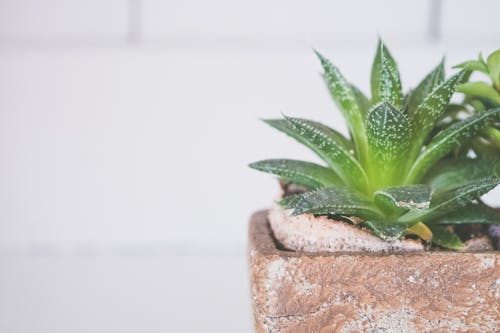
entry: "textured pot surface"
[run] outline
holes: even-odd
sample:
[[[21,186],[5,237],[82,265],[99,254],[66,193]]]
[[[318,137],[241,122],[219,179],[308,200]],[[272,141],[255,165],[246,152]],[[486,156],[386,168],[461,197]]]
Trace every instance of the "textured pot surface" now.
[[[422,252],[426,249],[420,241],[409,239],[399,240],[388,242],[381,239],[369,231],[360,228],[340,221],[335,221],[324,216],[315,216],[311,214],[304,214],[296,216],[290,216],[292,210],[286,210],[278,205],[274,205],[269,211],[268,218],[274,237],[283,245],[288,249],[299,251],[312,252],[362,252],[381,253],[385,252],[389,253],[402,252]]]
[[[249,258],[252,299],[256,332],[474,332],[500,332],[500,252],[464,253],[439,251],[396,254],[310,253],[281,250],[277,247],[267,220],[267,211],[261,211],[251,217],[249,232]]]

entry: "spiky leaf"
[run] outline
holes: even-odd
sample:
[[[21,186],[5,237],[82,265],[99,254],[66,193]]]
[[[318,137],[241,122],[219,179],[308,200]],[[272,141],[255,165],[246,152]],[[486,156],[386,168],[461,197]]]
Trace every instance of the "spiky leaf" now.
[[[412,131],[412,141],[413,148],[409,160],[418,155],[421,147],[436,122],[441,116],[446,107],[449,103],[457,84],[459,84],[465,74],[465,70],[462,70],[435,88],[423,101],[410,116],[411,127]]]
[[[408,114],[412,117],[419,106],[428,95],[438,86],[444,81],[444,57],[439,65],[430,72],[419,84],[411,93],[408,98],[407,106]]]
[[[425,183],[430,185],[436,193],[442,192],[462,186],[489,176],[493,174],[494,168],[497,161],[490,159],[450,159],[443,162],[435,168],[432,171],[425,181]]]
[[[297,194],[289,195],[279,201],[278,202],[279,205],[286,209],[292,209],[294,208],[296,203],[301,200],[301,199],[304,194],[305,193],[299,193],[301,194]]]
[[[325,126],[317,123],[297,118],[286,117],[287,124],[285,125],[281,122],[275,120],[265,121],[270,125],[286,133],[311,149],[327,163],[344,182],[351,184],[358,189],[363,190],[366,185],[366,176],[361,166],[352,154],[346,149],[344,144],[340,143],[336,138],[332,136],[330,131],[325,130]]]
[[[324,215],[328,214],[341,215],[353,215],[364,219],[369,218],[381,218],[381,214],[375,206],[359,193],[344,187],[328,187],[304,194],[301,199],[295,202],[293,215],[298,215],[306,213]]]
[[[408,227],[404,224],[391,222],[381,221],[368,220],[362,224],[367,227],[373,231],[377,236],[384,240],[389,241],[394,241],[401,238],[405,233]]]
[[[458,236],[457,234],[445,227],[436,225],[430,227],[433,234],[432,243],[436,244],[442,247],[449,249],[457,250],[461,250],[465,248],[465,246]]]
[[[299,118],[297,118],[313,127],[317,128],[322,131],[324,135],[328,136],[330,140],[334,140],[346,150],[350,151],[353,149],[352,142],[342,135],[342,134],[326,125],[315,121]],[[288,135],[292,137],[298,141],[304,144],[298,136],[298,135],[294,130],[292,124],[286,119],[264,119],[263,121],[269,125]]]
[[[403,108],[403,97],[399,71],[396,63],[390,53],[381,40],[379,40],[377,50],[372,68],[371,80],[372,98],[372,103],[375,104],[384,101],[391,103],[395,107],[399,109]]]
[[[365,131],[363,119],[363,111],[358,107],[358,102],[349,82],[345,79],[336,66],[318,52],[316,53],[324,70],[324,78],[333,99],[343,114],[348,124],[349,130],[353,137],[357,151],[356,151],[362,163],[365,161],[367,154],[366,150],[367,148]]]
[[[407,157],[405,153],[409,149],[410,139],[409,141],[410,133],[406,115],[398,111],[387,102],[382,102],[371,109],[367,117],[367,133],[370,155],[370,167],[368,171],[372,182],[378,187],[393,185],[393,182],[398,179],[398,175],[402,170],[401,166],[405,161]]]
[[[429,221],[428,224],[446,225],[463,224],[500,224],[500,213],[489,207],[485,205],[481,204],[470,204],[458,210],[442,216],[439,218]]]
[[[489,84],[485,82],[478,81],[476,82],[469,82],[462,84],[457,87],[457,91],[460,92],[478,97],[487,99],[496,103],[500,105],[500,93],[496,90]]]
[[[489,110],[483,113],[477,114],[453,125],[441,132],[433,138],[431,142],[424,151],[420,154],[410,170],[407,177],[407,182],[414,183],[422,179],[426,172],[440,159],[449,153],[454,148],[460,145],[477,133],[485,124],[486,126],[488,120],[500,114],[500,107]]]
[[[393,212],[399,214],[409,211],[422,211],[429,208],[431,196],[431,189],[429,185],[420,184],[416,185],[412,185],[392,187],[379,190],[374,193],[374,201],[378,207],[382,209],[385,212]]]
[[[408,212],[397,220],[400,222],[405,223],[422,220],[424,221],[433,220],[455,210],[463,207],[471,203],[471,201],[478,198],[491,190],[500,183],[500,178],[493,176],[478,180],[458,188],[434,195],[431,200],[431,204],[429,209],[422,212]]]
[[[309,189],[313,189],[335,185],[341,185],[342,183],[339,177],[330,169],[314,163],[287,159],[270,159],[252,163],[249,165],[251,168],[278,176],[284,180],[300,185],[304,186]]]

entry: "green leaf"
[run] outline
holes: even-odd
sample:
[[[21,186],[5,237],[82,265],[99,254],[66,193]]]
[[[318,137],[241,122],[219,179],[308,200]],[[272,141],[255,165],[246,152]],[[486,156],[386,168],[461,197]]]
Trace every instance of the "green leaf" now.
[[[341,185],[342,183],[338,176],[330,169],[314,163],[287,159],[270,159],[252,163],[249,165],[251,168],[268,173],[276,175],[285,180],[300,185],[304,186],[309,189],[313,189],[335,185]]]
[[[495,146],[499,149],[500,149],[500,127],[497,129],[491,126],[484,128],[481,134],[489,143]]]
[[[497,91],[490,85],[484,82],[479,81],[477,82],[469,82],[462,84],[457,87],[457,91],[464,93],[473,97],[477,97],[484,98],[488,99],[496,103],[500,104],[500,93]]]
[[[497,161],[490,159],[481,159],[450,159],[442,162],[429,173],[429,177],[425,178],[425,183],[429,184],[432,187],[433,191],[438,193],[447,191],[487,177],[493,175],[494,168]]]
[[[370,102],[368,98],[355,86],[351,84],[351,88],[354,95],[359,108],[364,117],[365,116],[366,116],[370,107]]]
[[[369,228],[380,238],[386,241],[394,241],[401,238],[405,233],[407,229],[406,225],[399,223],[379,221],[374,221],[370,220],[364,222],[363,225]]]
[[[371,218],[378,219],[382,217],[377,208],[362,195],[354,191],[344,187],[329,187],[305,193],[299,201],[295,202],[293,215],[298,215],[306,213],[322,215],[330,214],[339,215],[353,215],[364,219]]]
[[[500,224],[500,213],[493,209],[485,205],[481,204],[471,204],[466,206],[448,214],[441,216],[441,217],[427,222],[428,224],[443,225],[468,224]]]
[[[434,137],[430,143],[422,153],[417,158],[409,172],[407,178],[407,183],[415,183],[421,180],[428,170],[440,159],[450,152],[454,148],[462,144],[477,133],[478,133],[481,128],[486,125],[488,120],[500,114],[500,107],[477,114],[455,124],[444,130]]]
[[[429,94],[438,86],[444,81],[444,57],[438,66],[431,71],[419,84],[415,90],[409,95],[408,102],[408,113],[412,118],[418,107]]]
[[[320,129],[323,133],[331,139],[335,141],[345,149],[349,151],[353,149],[352,142],[345,137],[337,131],[321,123],[315,121],[299,118],[297,118],[313,127]],[[293,127],[287,119],[264,119],[263,121],[269,125],[290,136],[302,143],[296,135],[297,135],[293,129]]]
[[[470,101],[471,106],[478,112],[482,112],[486,110],[487,108],[481,100],[477,99],[474,99]]]
[[[401,214],[408,211],[422,211],[428,209],[429,207],[431,195],[431,189],[429,185],[421,184],[416,185],[412,185],[392,187],[379,190],[374,193],[374,202],[379,208],[386,212],[393,212],[397,214]]]
[[[414,157],[417,156],[427,136],[433,128],[436,122],[441,116],[443,112],[449,103],[457,84],[459,84],[465,74],[465,70],[462,70],[435,88],[423,101],[410,116],[411,127],[412,131],[412,142],[413,148],[409,157],[409,161],[413,160]]]
[[[365,163],[367,155],[367,145],[362,111],[359,107],[357,98],[350,85],[337,68],[327,59],[318,52],[315,51],[319,59],[324,70],[324,79],[329,89],[331,96],[341,111],[348,124],[349,130],[353,137],[357,151],[356,152],[360,158],[361,162]]]
[[[465,248],[465,246],[456,233],[452,232],[447,227],[440,226],[434,225],[436,226],[429,226],[433,234],[432,243],[448,249],[457,250],[461,250]]]
[[[305,120],[298,118],[286,117],[286,120],[266,120],[265,122],[292,137],[312,150],[326,162],[345,183],[351,184],[356,188],[362,190],[366,188],[366,176],[363,169],[353,155],[346,149],[345,144],[339,141],[326,126],[315,122]]]
[[[452,67],[455,68],[459,68],[466,69],[472,71],[478,71],[483,73],[489,75],[489,71],[487,65],[484,61],[480,60],[469,60],[454,66]]]
[[[286,209],[293,209],[298,201],[300,201],[305,193],[299,193],[301,194],[297,194],[289,195],[279,201],[278,202],[279,205]]]
[[[386,186],[390,186],[396,183],[403,169],[401,167],[405,162],[407,157],[405,153],[408,151],[410,142],[410,134],[407,116],[403,113],[398,111],[387,102],[382,102],[371,109],[367,117],[367,133],[370,155],[370,167],[368,170],[371,182],[377,188]]]
[[[399,71],[396,63],[388,50],[380,39],[379,40],[377,50],[372,67],[371,79],[372,99],[372,105],[384,101],[388,102],[398,109],[402,109],[403,105],[403,97]]]
[[[488,56],[487,61],[490,76],[497,90],[500,91],[500,49],[494,52]]]
[[[438,193],[432,196],[430,208],[422,212],[414,212],[410,211],[398,219],[399,222],[406,223],[422,220],[426,221],[435,219],[455,210],[467,205],[500,184],[500,178],[494,176],[484,178],[465,185],[442,193]]]

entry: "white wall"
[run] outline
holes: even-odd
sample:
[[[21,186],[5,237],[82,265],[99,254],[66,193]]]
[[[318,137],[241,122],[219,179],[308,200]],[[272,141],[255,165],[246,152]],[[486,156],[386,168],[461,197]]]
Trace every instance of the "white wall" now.
[[[342,68],[347,77],[366,90],[370,66],[377,35],[381,34],[399,61],[405,88],[412,86],[446,53],[448,66],[500,47],[500,27],[495,20],[500,7],[499,1],[442,1],[441,14],[436,12],[440,3],[429,1],[237,1],[168,1],[0,0],[0,246],[7,248],[46,248],[72,251],[80,246],[111,246],[123,244],[145,244],[190,249],[200,247],[241,248],[245,245],[247,220],[252,211],[269,205],[277,191],[276,182],[270,177],[246,168],[248,162],[271,157],[314,158],[305,149],[259,122],[258,118],[279,117],[281,112],[313,118],[344,128],[341,118],[331,102],[318,75],[320,68],[310,48],[318,48]],[[489,200],[499,202],[498,191]],[[431,22],[432,12],[438,19]]]

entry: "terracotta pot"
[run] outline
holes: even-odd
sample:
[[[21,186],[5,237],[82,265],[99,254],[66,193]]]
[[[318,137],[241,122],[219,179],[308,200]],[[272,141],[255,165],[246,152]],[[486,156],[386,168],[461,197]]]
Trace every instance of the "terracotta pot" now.
[[[252,215],[249,230],[249,258],[252,302],[257,332],[404,332],[500,332],[500,252],[496,251],[473,253],[462,253],[447,251],[436,251],[390,254],[344,253],[312,253],[284,250],[276,243],[267,218],[267,210]]]

